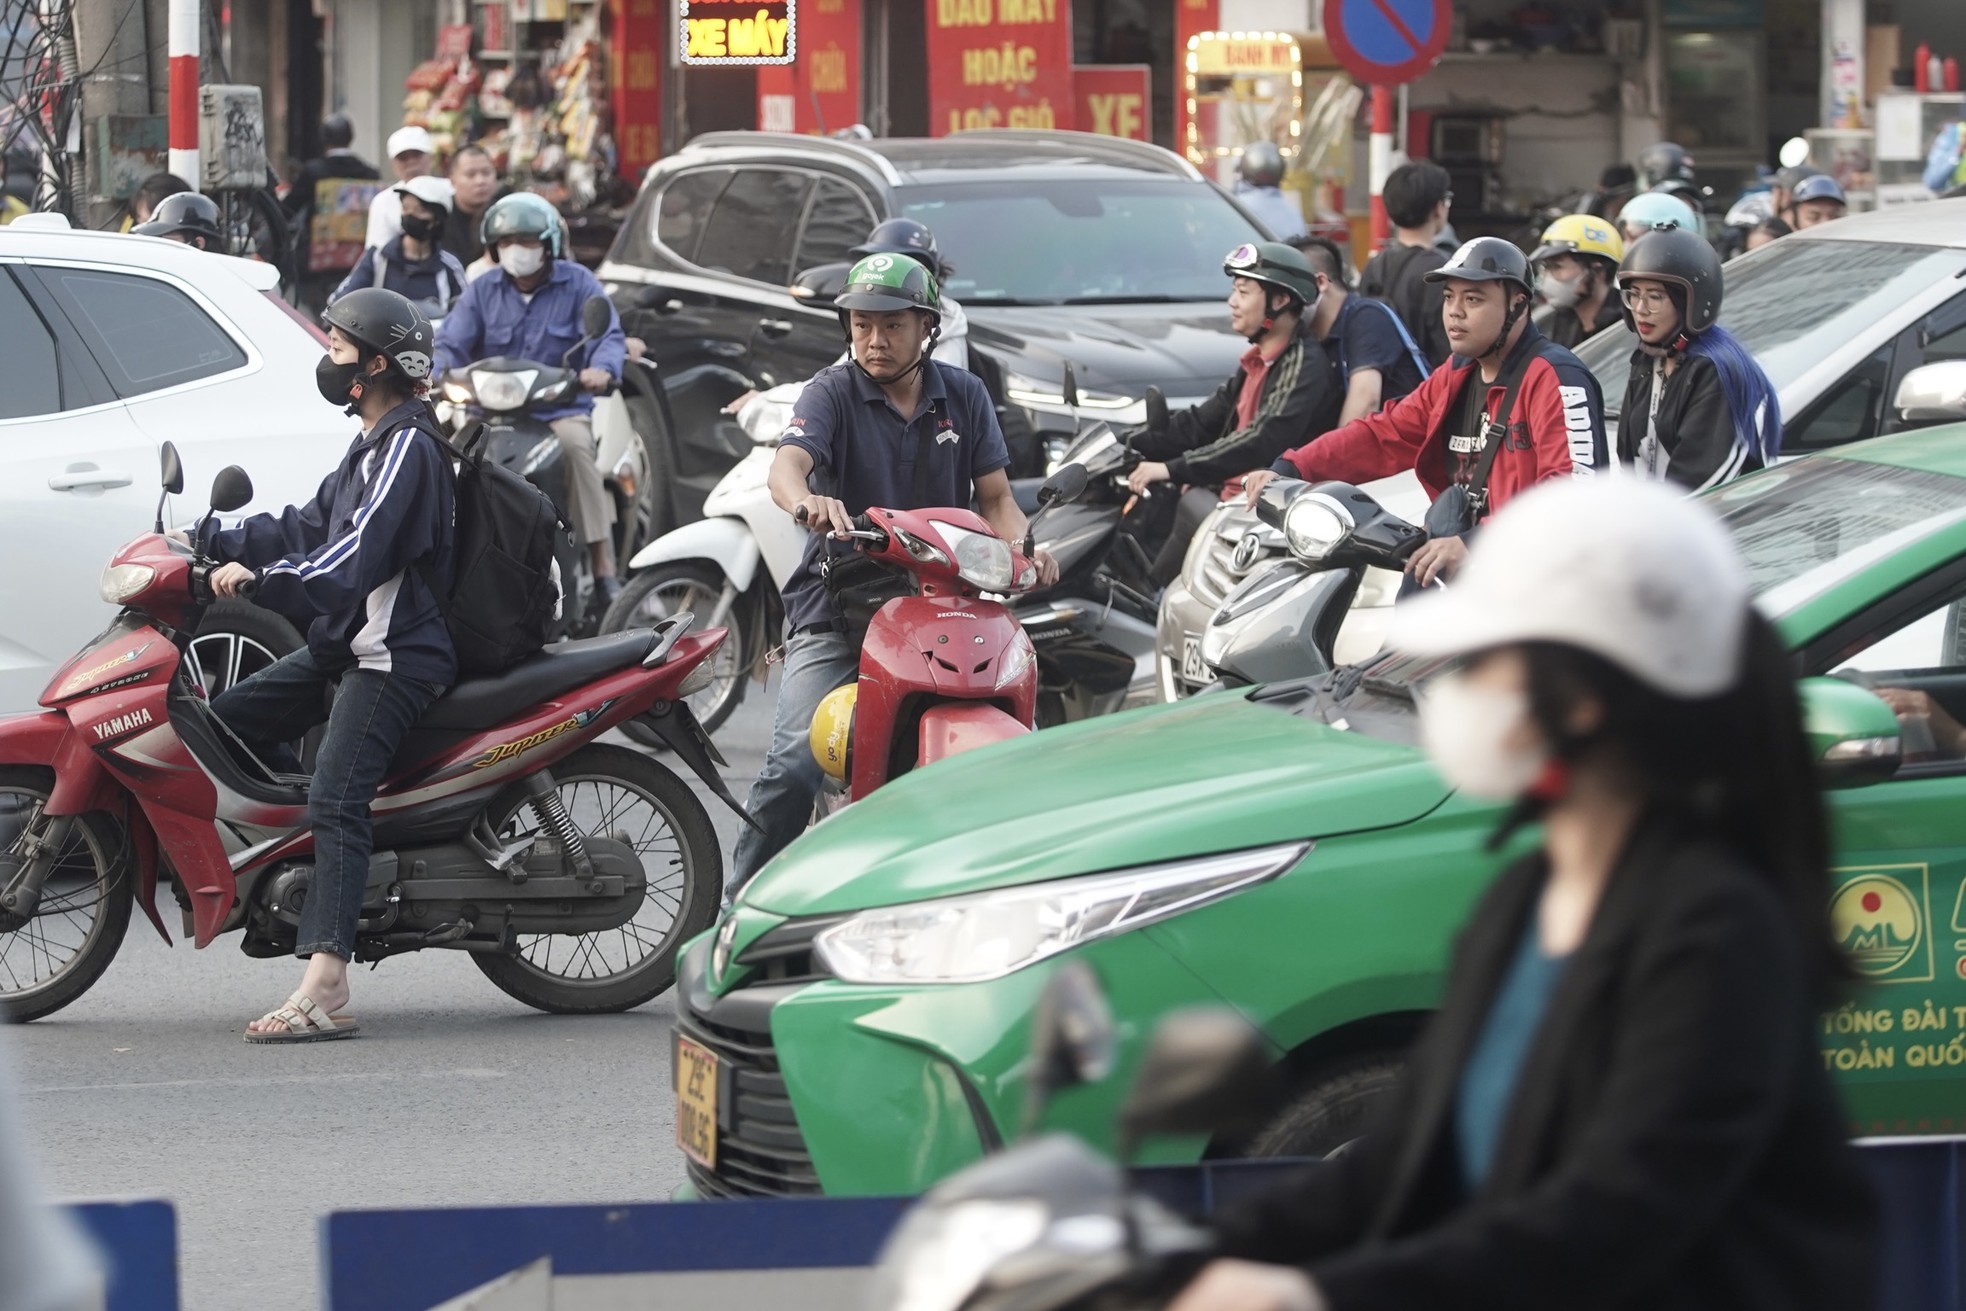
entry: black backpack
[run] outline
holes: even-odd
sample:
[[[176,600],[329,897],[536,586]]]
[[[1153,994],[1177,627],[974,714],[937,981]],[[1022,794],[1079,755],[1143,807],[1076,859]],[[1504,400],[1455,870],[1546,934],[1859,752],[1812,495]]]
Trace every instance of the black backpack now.
[[[441,443],[458,465],[455,494],[454,581],[448,596],[437,586],[426,560],[418,565],[443,614],[454,645],[461,678],[496,675],[539,651],[553,634],[562,594],[554,548],[567,531],[550,497],[520,475],[484,458],[487,429],[478,422],[459,437],[457,445]]]

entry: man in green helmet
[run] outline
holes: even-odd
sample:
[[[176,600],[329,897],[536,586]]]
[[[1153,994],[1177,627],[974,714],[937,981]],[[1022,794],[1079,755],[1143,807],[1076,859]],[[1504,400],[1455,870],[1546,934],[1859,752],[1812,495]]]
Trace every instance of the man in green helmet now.
[[[1242,245],[1225,257],[1224,270],[1233,280],[1228,302],[1231,327],[1251,343],[1236,372],[1204,402],[1174,416],[1165,432],[1139,432],[1132,443],[1144,458],[1128,478],[1135,493],[1163,482],[1185,487],[1168,540],[1152,564],[1151,578],[1163,587],[1179,573],[1192,535],[1218,503],[1221,485],[1230,478],[1266,467],[1309,432],[1320,432],[1337,423],[1345,392],[1334,361],[1307,329],[1320,295],[1316,271],[1301,250],[1277,241]]]
[[[853,632],[821,580],[821,557],[852,550],[844,539],[852,517],[872,506],[903,509],[969,505],[973,496],[983,517],[1005,540],[1020,541],[1028,530],[1005,471],[1009,458],[990,397],[974,375],[930,358],[940,325],[939,288],[925,265],[905,255],[878,252],[857,262],[835,302],[850,343],[850,359],[814,375],[797,402],[769,472],[769,489],[777,505],[813,530],[801,560],[782,590],[788,632],[771,745],[746,806],[761,827],[741,831],[732,861],[731,894],[806,828],[823,775],[807,744],[809,727],[823,697],[857,677],[862,632]],[[1045,552],[1037,553],[1041,583],[1055,582],[1058,568]]]

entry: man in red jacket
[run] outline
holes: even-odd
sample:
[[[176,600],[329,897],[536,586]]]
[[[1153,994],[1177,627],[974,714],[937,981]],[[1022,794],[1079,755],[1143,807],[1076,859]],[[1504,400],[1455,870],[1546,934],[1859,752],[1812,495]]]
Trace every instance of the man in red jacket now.
[[[1385,411],[1359,418],[1281,456],[1269,471],[1251,475],[1247,483],[1250,501],[1275,476],[1363,483],[1412,470],[1432,498],[1457,485],[1469,492],[1477,522],[1538,481],[1559,476],[1595,474],[1609,464],[1598,381],[1570,351],[1545,338],[1530,321],[1531,276],[1524,252],[1504,239],[1484,237],[1469,241],[1426,280],[1445,284],[1444,324],[1453,354],[1419,387]],[[1467,553],[1465,535],[1443,534],[1432,537],[1407,563],[1412,582],[1424,587],[1454,574]],[[1490,434],[1503,443],[1482,474]]]

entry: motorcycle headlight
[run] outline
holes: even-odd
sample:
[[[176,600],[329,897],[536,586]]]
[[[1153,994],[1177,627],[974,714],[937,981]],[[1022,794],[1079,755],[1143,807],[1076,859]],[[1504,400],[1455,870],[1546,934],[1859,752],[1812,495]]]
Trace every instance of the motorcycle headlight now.
[[[1292,843],[1081,877],[864,911],[818,936],[815,948],[833,976],[846,982],[875,985],[968,983],[998,978],[1095,939],[1129,931],[1196,908],[1273,877],[1295,864],[1309,848],[1308,843]]]
[[[944,1206],[920,1206],[911,1209],[883,1256],[877,1277],[878,1297],[869,1303],[901,1311],[958,1311],[977,1290],[985,1275],[1004,1258],[1031,1248],[1043,1236],[1049,1219],[1048,1208],[1040,1201],[977,1199]]]
[[[451,380],[443,383],[440,390],[443,399],[455,405],[467,405],[472,402],[473,396],[470,386],[460,380]]]
[[[999,674],[995,684],[995,690],[1001,690],[1022,676],[1034,659],[1034,650],[1026,633],[1020,628],[1011,641],[1003,657]]]
[[[152,566],[137,564],[109,565],[102,575],[100,585],[100,596],[106,602],[120,605],[146,590],[154,582],[155,572]]]
[[[1068,415],[1074,411],[1066,403],[1061,382],[1046,382],[1012,371],[1006,371],[1004,383],[1006,398],[1029,409]],[[1078,388],[1079,410],[1119,410],[1135,404],[1135,398],[1121,394]]]
[[[1350,511],[1339,501],[1323,493],[1306,492],[1292,502],[1284,514],[1284,533],[1289,547],[1299,558],[1312,562],[1320,562],[1348,537],[1356,526]]]
[[[940,521],[930,520],[931,524],[949,545],[954,554],[954,563],[960,576],[972,585],[984,591],[1006,592],[1016,583],[1013,553],[1008,543],[995,536],[962,528]]]
[[[539,371],[527,369],[508,372],[489,370],[474,370],[469,373],[469,380],[479,406],[487,411],[510,411],[522,408],[526,404]]]

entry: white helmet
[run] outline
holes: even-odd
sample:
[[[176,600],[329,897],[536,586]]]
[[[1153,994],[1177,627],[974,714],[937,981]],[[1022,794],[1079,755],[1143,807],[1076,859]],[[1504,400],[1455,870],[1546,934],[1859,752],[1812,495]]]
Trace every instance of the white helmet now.
[[[1475,535],[1467,563],[1447,588],[1410,599],[1395,610],[1388,644],[1419,656],[1455,656],[1525,642],[1552,642],[1592,652],[1667,696],[1696,700],[1732,689],[1740,677],[1750,593],[1747,571],[1725,529],[1706,507],[1654,481],[1612,475],[1569,479],[1539,487],[1514,500]]]

